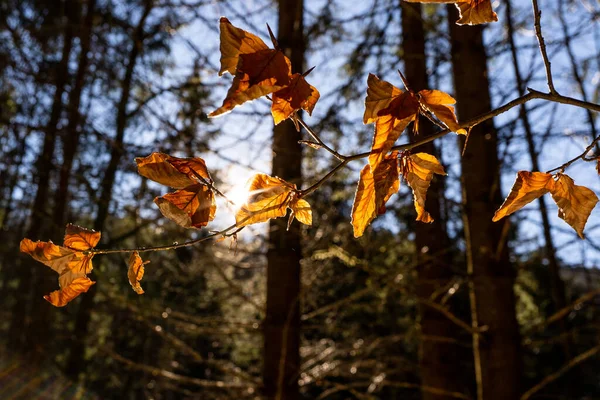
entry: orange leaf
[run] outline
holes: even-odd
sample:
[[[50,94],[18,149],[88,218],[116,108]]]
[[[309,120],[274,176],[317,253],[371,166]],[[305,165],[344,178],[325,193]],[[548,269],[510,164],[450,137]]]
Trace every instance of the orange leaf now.
[[[361,171],[353,205],[351,222],[353,226],[354,236],[358,237],[362,236],[366,228],[377,216],[385,212],[385,204],[391,196],[399,190],[399,183],[397,152],[393,152],[385,157],[376,169],[374,175],[371,171],[371,165],[367,164]]]
[[[20,251],[29,255],[37,261],[42,263],[48,266],[55,271],[60,274],[69,269],[70,263],[74,260],[76,252],[74,250],[55,245],[51,241],[47,242],[38,241],[34,242],[26,238],[20,242]]]
[[[423,105],[428,109],[453,132],[466,135],[466,131],[459,126],[456,116],[454,112],[454,108],[449,106],[456,103],[455,99],[446,93],[438,90],[423,90],[419,92],[420,99]]]
[[[163,153],[156,152],[144,158],[139,157],[135,160],[138,167],[138,173],[147,178],[164,185],[180,189],[203,181],[197,177],[199,176],[208,182],[212,182],[204,160],[200,158],[181,158],[173,157]]]
[[[306,200],[302,199],[295,199],[290,202],[289,207],[292,212],[291,212],[288,224],[288,230],[294,218],[303,224],[308,225],[312,225],[312,212],[310,204]]]
[[[173,193],[169,193],[163,196],[155,198],[155,202],[164,216],[172,220],[182,227],[189,228],[199,228],[205,226],[214,219],[216,211],[216,205],[214,195],[210,189],[206,185],[200,184],[194,184]]]
[[[101,233],[96,231],[87,229],[73,224],[67,224],[66,231],[64,239],[64,246],[76,250],[88,250],[95,247],[99,242],[101,237]]]
[[[379,117],[376,121],[375,129],[371,151],[369,158],[369,163],[372,169],[376,169],[381,161],[382,162],[408,124],[414,119],[414,116],[399,120],[390,115],[389,115]]]
[[[59,290],[54,291],[49,294],[44,296],[44,299],[51,303],[53,305],[57,307],[63,307],[80,294],[89,290],[89,289],[95,282],[91,281],[87,276],[83,276],[75,279],[66,286]]]
[[[257,174],[249,180],[248,184],[249,196],[245,204],[236,213],[236,222],[239,227],[266,221],[273,218],[282,217],[286,215],[289,204],[292,198],[292,194],[296,189],[295,185],[289,183],[277,177],[272,177],[265,174]]]
[[[417,153],[403,158],[402,172],[408,184],[411,188],[413,192],[415,209],[417,212],[417,216],[416,220],[421,222],[430,223],[434,221],[430,214],[425,210],[425,206],[427,191],[434,174],[446,175],[442,166],[434,156],[426,153]]]
[[[403,91],[397,88],[388,82],[381,80],[374,74],[369,74],[368,81],[367,96],[365,100],[365,112],[363,118],[363,123],[367,124],[375,122],[379,116],[379,112],[389,106],[391,102],[403,93]]]
[[[497,21],[498,19],[496,13],[492,10],[491,0],[405,0],[409,2],[432,3],[454,3],[460,12],[460,19],[456,22],[458,26],[463,24],[474,25]]]
[[[143,262],[137,251],[131,253],[128,264],[128,279],[134,291],[138,294],[143,294],[144,292],[140,284],[140,282],[143,278],[145,270],[144,265],[150,262],[149,261]]]
[[[221,68],[219,72],[220,77],[224,72],[228,72],[235,76],[240,54],[248,54],[268,49],[268,46],[258,37],[234,26],[231,23],[226,17],[220,17],[220,36]]]
[[[517,177],[509,194],[501,206],[496,212],[493,218],[494,222],[517,211],[529,203],[547,193],[553,188],[555,183],[551,174],[539,172],[518,171]]]
[[[568,176],[560,173],[551,190],[551,194],[553,199],[559,207],[558,216],[569,224],[578,234],[582,239],[584,238],[583,231],[588,218],[599,199],[594,192],[586,187],[575,185],[573,180]]]
[[[272,99],[272,105],[271,110],[275,125],[290,117],[297,110],[304,109],[310,116],[320,96],[318,90],[307,82],[301,74],[297,73],[291,76],[289,85],[273,94]]]

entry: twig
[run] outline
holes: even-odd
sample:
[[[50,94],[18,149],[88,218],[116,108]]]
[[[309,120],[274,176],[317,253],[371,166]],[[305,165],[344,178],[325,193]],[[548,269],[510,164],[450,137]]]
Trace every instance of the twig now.
[[[556,90],[554,85],[553,80],[551,69],[551,64],[548,57],[546,47],[545,41],[542,34],[541,25],[541,12],[538,6],[537,0],[532,0],[532,3],[534,15],[534,24],[536,35],[539,45],[540,50],[543,60],[545,67],[548,87],[551,94],[556,95],[558,94]]]
[[[295,119],[319,145],[330,153],[339,160],[342,161],[346,159],[347,157],[340,154],[336,151],[331,148],[321,140],[319,136],[315,133],[313,129],[308,126],[305,121],[298,117],[295,118]]]

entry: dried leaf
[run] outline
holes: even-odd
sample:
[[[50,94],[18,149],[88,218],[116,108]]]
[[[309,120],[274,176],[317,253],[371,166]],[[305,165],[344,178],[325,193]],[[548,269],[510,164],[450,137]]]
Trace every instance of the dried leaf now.
[[[306,110],[310,116],[320,96],[317,89],[309,84],[301,74],[295,74],[291,76],[289,85],[273,94],[271,111],[275,125],[290,117],[295,112],[301,109]]]
[[[89,289],[95,282],[90,280],[87,276],[82,276],[74,279],[69,283],[65,286],[60,289],[61,290],[54,291],[49,294],[44,296],[44,299],[51,303],[53,305],[57,307],[63,307],[75,298],[80,294],[88,291]]]
[[[185,228],[200,228],[206,225],[215,218],[216,206],[214,194],[206,185],[200,184],[195,184],[179,190],[173,193],[169,193],[154,200],[163,215]]]
[[[143,158],[136,158],[139,174],[163,185],[179,189],[198,183],[202,181],[198,176],[207,181],[212,182],[204,160],[200,158],[178,158],[162,153],[155,152],[148,156]]]
[[[380,162],[385,159],[386,155],[390,151],[394,144],[406,127],[414,118],[414,116],[399,120],[389,114],[378,118],[376,121],[375,129],[369,162],[373,170],[377,168]]]
[[[389,106],[392,101],[403,93],[403,91],[397,88],[388,82],[381,80],[374,74],[369,74],[368,81],[367,96],[365,100],[365,112],[363,118],[363,124],[369,124],[375,122],[379,117],[378,113]]]
[[[398,191],[399,187],[398,165],[397,152],[393,152],[385,157],[375,170],[374,175],[371,171],[371,165],[367,164],[361,171],[353,205],[352,214],[352,224],[355,238],[363,235],[366,228],[377,216],[385,212],[385,204],[391,196]]]
[[[416,220],[426,223],[430,223],[434,221],[430,214],[425,210],[425,206],[427,191],[434,174],[446,175],[442,166],[434,156],[426,153],[417,153],[403,158],[402,172],[408,184],[411,188],[413,192],[415,209],[417,212],[417,216]]]
[[[539,172],[518,171],[517,177],[509,194],[501,206],[496,212],[493,218],[494,222],[519,210],[527,204],[547,193],[553,188],[555,183],[551,174]]]
[[[256,174],[250,179],[248,184],[249,196],[245,204],[236,212],[236,222],[239,227],[266,221],[270,219],[285,216],[291,197],[292,192],[296,189],[294,185],[287,182],[277,177],[272,177],[265,174]]]
[[[309,226],[312,225],[312,212],[310,204],[306,200],[302,199],[297,199],[290,202],[289,207],[292,211],[290,217],[290,221],[293,217],[301,223]]]
[[[143,278],[145,270],[144,265],[150,262],[149,261],[143,262],[137,251],[132,252],[128,262],[128,279],[134,291],[138,294],[143,294],[144,292],[140,284],[140,282]]]
[[[101,233],[91,230],[72,224],[67,224],[66,231],[64,239],[64,246],[76,250],[88,250],[95,247],[99,242],[101,237]]]
[[[405,0],[409,2],[432,3],[454,3],[460,12],[460,17],[456,24],[459,25],[473,25],[494,22],[498,20],[497,14],[492,10],[491,0]]]
[[[569,224],[578,234],[582,239],[584,238],[583,231],[588,218],[593,209],[598,201],[598,198],[594,192],[586,187],[575,185],[573,180],[568,176],[560,173],[551,190],[551,194],[553,199],[559,207],[558,216]]]
[[[446,93],[438,90],[423,90],[419,92],[421,103],[429,110],[452,131],[457,133],[466,135],[466,131],[459,126],[453,107],[449,106],[456,103],[455,99]]]
[[[221,68],[219,72],[220,77],[224,72],[228,72],[235,76],[240,54],[248,54],[268,49],[268,46],[258,37],[234,26],[231,23],[227,18],[221,16],[220,23],[220,36]]]

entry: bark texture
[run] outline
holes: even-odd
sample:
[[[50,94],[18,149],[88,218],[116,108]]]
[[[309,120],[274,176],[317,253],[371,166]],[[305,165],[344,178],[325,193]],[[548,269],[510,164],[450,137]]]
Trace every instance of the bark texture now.
[[[300,331],[300,260],[302,255],[299,223],[294,223],[287,232],[285,217],[270,221],[269,230],[269,246],[267,254],[267,307],[264,325],[264,355],[263,378],[265,396],[269,399],[277,399],[294,400],[299,398],[298,390]],[[273,134],[273,174],[298,185],[301,181],[302,148],[298,141],[302,138],[291,121],[285,121],[275,127]],[[279,25],[278,36],[279,46],[291,60],[293,72],[302,72],[304,61],[303,11],[303,0],[279,0]]]
[[[493,223],[492,218],[501,201],[499,163],[497,151],[497,136],[492,119],[472,129],[462,160],[463,219],[467,252],[467,265],[470,278],[470,288],[472,323],[475,329],[486,326],[485,333],[473,335],[474,358],[478,400],[514,399],[519,398],[521,388],[522,360],[519,329],[516,318],[514,289],[515,273],[508,260],[506,237],[508,222]],[[457,18],[456,8],[452,5],[448,7],[452,50],[453,73],[458,111],[461,121],[491,110],[491,104],[482,26],[458,26],[454,24]],[[461,140],[461,151],[465,140]]]

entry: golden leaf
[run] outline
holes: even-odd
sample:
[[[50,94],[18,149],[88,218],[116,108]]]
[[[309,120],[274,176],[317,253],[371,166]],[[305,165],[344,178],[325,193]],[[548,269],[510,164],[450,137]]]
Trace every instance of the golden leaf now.
[[[228,72],[235,76],[240,54],[248,54],[268,49],[268,46],[258,37],[234,26],[231,23],[226,17],[220,17],[220,36],[221,68],[219,72],[220,77],[224,72]]]
[[[145,270],[144,265],[150,262],[149,261],[143,262],[137,251],[132,252],[128,262],[128,279],[134,291],[138,294],[143,294],[144,292],[140,284],[140,282],[143,278]]]
[[[402,172],[408,184],[411,188],[413,192],[415,209],[417,212],[417,216],[416,220],[426,223],[430,223],[434,221],[430,214],[425,210],[425,206],[427,191],[434,174],[446,175],[442,166],[434,156],[426,153],[417,153],[403,158]]]
[[[216,205],[213,192],[206,185],[200,184],[195,184],[179,190],[173,193],[169,193],[163,196],[155,198],[155,202],[164,216],[170,219],[179,225],[186,228],[199,228],[205,226],[214,219],[216,211]]]
[[[371,151],[369,158],[369,163],[372,169],[376,169],[394,145],[394,144],[406,127],[414,118],[414,116],[399,120],[390,115],[389,115],[379,117],[376,121],[375,129]]]
[[[367,96],[365,100],[365,112],[363,118],[363,123],[366,124],[373,123],[378,119],[380,111],[388,107],[392,101],[403,93],[403,91],[397,88],[388,82],[381,80],[374,74],[369,74],[368,81]]]
[[[320,96],[318,90],[307,82],[302,74],[295,74],[291,76],[289,85],[273,94],[271,111],[275,125],[290,117],[297,110],[304,109],[310,116]]]
[[[578,234],[582,239],[584,238],[583,231],[588,218],[599,199],[594,192],[586,187],[575,185],[573,180],[568,176],[560,173],[551,190],[551,194],[553,199],[559,207],[558,216],[569,224]]]
[[[438,90],[423,90],[419,92],[421,103],[428,109],[453,132],[466,135],[466,131],[459,126],[453,107],[449,106],[456,103],[455,99],[446,93]]]
[[[306,200],[302,199],[297,199],[290,202],[289,207],[292,211],[288,225],[288,230],[291,222],[294,218],[303,224],[308,225],[312,225],[312,212],[310,204]]]
[[[204,160],[200,158],[181,158],[173,157],[163,153],[156,152],[144,158],[136,158],[139,174],[163,185],[179,189],[198,183],[203,181],[199,177],[209,182],[212,182]]]
[[[296,189],[295,185],[289,183],[277,177],[272,177],[265,174],[256,174],[250,179],[248,184],[249,196],[245,204],[236,212],[236,222],[239,227],[266,221],[270,219],[285,216],[292,196],[292,192]]]
[[[95,247],[99,242],[101,237],[101,233],[91,230],[72,224],[67,224],[66,231],[63,244],[66,247],[76,250],[88,250]]]
[[[385,204],[391,196],[398,191],[399,187],[397,152],[393,152],[385,157],[375,170],[374,175],[371,171],[371,165],[367,164],[361,171],[359,181],[355,195],[352,212],[352,224],[355,238],[363,235],[366,228],[377,216],[385,212]]]
[[[517,177],[509,194],[501,206],[496,212],[493,218],[494,222],[519,210],[527,204],[547,193],[552,189],[555,183],[551,174],[539,172],[518,171]]]
[[[51,303],[53,305],[57,307],[63,307],[75,298],[80,294],[89,290],[89,289],[95,282],[90,280],[87,276],[82,276],[74,279],[69,283],[65,286],[58,290],[54,291],[49,294],[44,296],[44,299]]]
[[[494,22],[498,20],[497,14],[492,10],[491,0],[405,0],[409,2],[432,3],[454,3],[460,12],[460,17],[456,24],[459,25],[473,25]]]

